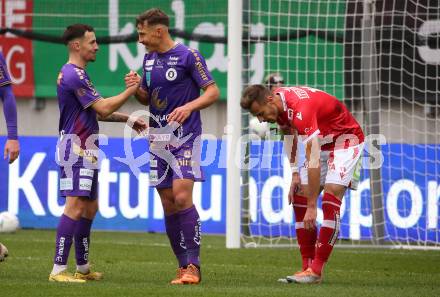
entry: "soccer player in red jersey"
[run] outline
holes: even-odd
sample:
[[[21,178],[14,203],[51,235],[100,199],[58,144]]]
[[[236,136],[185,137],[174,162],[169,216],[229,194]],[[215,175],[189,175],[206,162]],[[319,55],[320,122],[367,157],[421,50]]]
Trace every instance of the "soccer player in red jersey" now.
[[[345,106],[333,96],[320,90],[304,86],[286,87],[279,88],[272,92],[263,85],[252,85],[244,90],[241,102],[242,108],[248,110],[261,121],[277,123],[286,134],[295,135],[289,155],[292,171],[292,178],[289,199],[293,206],[295,215],[297,236],[303,263],[302,271],[286,278],[288,282],[307,283],[321,283],[324,265],[328,260],[339,233],[340,218],[339,213],[342,199],[347,188],[356,189],[359,181],[360,157],[364,144],[364,135],[360,126]],[[296,147],[298,139],[304,143],[306,150],[306,160],[302,166],[296,164]],[[316,224],[317,210],[317,199],[323,189],[322,207],[324,218],[318,235]]]

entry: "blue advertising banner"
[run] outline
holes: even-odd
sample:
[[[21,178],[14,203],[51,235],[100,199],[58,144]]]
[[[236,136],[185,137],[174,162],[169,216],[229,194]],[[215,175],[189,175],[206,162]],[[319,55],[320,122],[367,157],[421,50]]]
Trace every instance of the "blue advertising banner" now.
[[[384,212],[388,237],[392,240],[406,239],[413,241],[440,242],[439,217],[440,177],[440,155],[440,145],[387,144],[382,146],[384,161],[382,167]],[[148,164],[142,165],[140,174],[136,177],[127,164],[126,147],[128,143],[135,159],[148,153],[148,144],[144,139],[134,140],[111,138],[101,144],[101,161],[99,181],[99,212],[94,223],[94,229],[159,232],[164,232],[163,211],[157,192],[149,187]],[[20,137],[21,150],[20,158],[10,166],[5,162],[0,162],[0,211],[7,210],[18,215],[22,228],[55,228],[63,211],[64,199],[59,194],[59,170],[55,160],[57,137]],[[282,143],[265,141],[252,143],[249,167],[251,167],[249,184],[250,198],[244,205],[250,212],[250,229],[253,234],[295,236],[293,212],[287,201],[287,195],[290,183],[287,160],[282,154]],[[224,140],[204,140],[202,152],[202,163],[206,181],[194,185],[194,201],[202,220],[204,233],[225,234],[226,204],[226,146]],[[361,181],[358,190],[348,192],[341,208],[341,237],[357,240],[370,239],[372,235],[372,222],[368,170],[362,170]],[[4,147],[5,137],[0,137],[0,147]],[[318,222],[322,220],[322,211],[318,209]]]

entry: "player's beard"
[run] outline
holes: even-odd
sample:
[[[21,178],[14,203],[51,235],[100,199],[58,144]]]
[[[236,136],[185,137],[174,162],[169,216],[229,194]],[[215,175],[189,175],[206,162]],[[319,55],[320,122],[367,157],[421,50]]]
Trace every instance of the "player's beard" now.
[[[95,62],[96,60],[96,53],[93,53],[88,60],[88,62]]]

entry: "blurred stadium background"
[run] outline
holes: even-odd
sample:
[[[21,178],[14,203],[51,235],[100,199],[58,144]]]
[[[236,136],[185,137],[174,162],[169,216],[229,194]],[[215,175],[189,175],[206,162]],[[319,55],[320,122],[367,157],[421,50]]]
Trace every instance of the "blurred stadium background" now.
[[[227,203],[237,203],[230,241],[232,247],[267,246],[295,246],[295,231],[292,224],[292,212],[286,203],[289,175],[285,167],[277,131],[272,131],[263,142],[241,140],[243,168],[236,174],[241,175],[242,184],[235,196],[227,196],[227,164],[225,127],[228,123],[227,105],[235,106],[240,118],[240,135],[247,135],[249,114],[240,114],[238,102],[241,89],[233,89],[234,97],[228,96],[228,74],[238,76],[242,87],[252,83],[262,83],[267,73],[280,72],[287,85],[306,85],[324,90],[344,101],[368,135],[380,134],[384,137],[373,137],[365,158],[360,190],[347,194],[342,212],[341,245],[438,249],[440,242],[439,218],[440,180],[440,127],[439,122],[440,92],[440,3],[435,0],[251,0],[229,1],[240,13],[243,33],[241,42],[228,45],[228,1],[171,0],[151,1],[118,0],[72,1],[40,0],[0,0],[0,46],[5,56],[14,82],[14,91],[17,97],[19,135],[22,149],[20,159],[11,166],[0,161],[0,211],[7,210],[18,215],[23,228],[54,229],[64,201],[58,195],[58,171],[54,161],[59,112],[55,94],[57,73],[68,57],[59,37],[67,25],[80,22],[94,26],[100,42],[100,49],[96,62],[88,66],[88,71],[98,91],[105,97],[123,90],[123,76],[131,69],[140,72],[145,49],[137,43],[134,19],[141,12],[151,7],[159,7],[171,16],[172,35],[175,39],[200,50],[221,90],[221,100],[202,112],[205,137],[203,157],[207,181],[195,188],[194,199],[200,213],[205,234],[226,235]],[[136,180],[127,166],[115,158],[124,156],[123,125],[104,123],[100,131],[109,137],[108,145],[102,147],[106,157],[101,166],[100,191],[100,211],[94,225],[95,230],[164,232],[163,213],[156,193],[148,187],[147,166],[142,167],[144,171]],[[391,252],[395,263],[419,255],[414,253],[370,251],[366,258],[376,257],[385,261]],[[241,68],[228,69],[228,52],[232,49],[241,56]],[[415,264],[399,268],[409,273],[401,274],[398,284],[411,287],[407,280],[413,276]],[[134,156],[142,155],[148,147],[144,140],[132,141]],[[141,108],[133,99],[121,109],[125,112],[132,112]],[[381,154],[384,164],[377,170],[366,169]],[[8,234],[7,238],[12,246],[21,247],[23,239]],[[27,237],[36,239],[42,231],[24,231]],[[424,276],[416,274],[414,288],[421,286]],[[6,135],[3,114],[0,118],[0,135]],[[379,266],[378,278],[387,276],[386,267]],[[438,250],[423,259],[438,261]],[[354,271],[369,260],[364,260],[347,268]],[[277,252],[263,250],[256,258],[267,253],[275,258]],[[224,240],[208,239],[215,245],[224,245]],[[431,266],[432,277],[438,279],[438,271]],[[255,159],[259,166],[247,165],[246,161]],[[291,269],[290,264],[281,271],[287,274]],[[4,145],[5,137],[0,136],[0,146]],[[221,250],[225,257],[232,251]],[[399,295],[410,294],[411,290],[403,291]],[[16,260],[26,266],[24,258]],[[353,253],[363,253],[358,247]],[[338,254],[341,260],[348,255]]]

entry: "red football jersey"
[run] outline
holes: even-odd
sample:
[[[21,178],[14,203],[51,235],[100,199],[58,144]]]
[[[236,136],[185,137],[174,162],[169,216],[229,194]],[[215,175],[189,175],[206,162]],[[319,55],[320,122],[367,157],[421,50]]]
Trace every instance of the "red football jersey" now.
[[[359,144],[364,141],[364,135],[360,126],[344,104],[343,104],[335,97],[323,91],[309,87],[299,86],[293,87],[283,87],[276,89],[274,93],[280,95],[283,104],[284,112],[278,117],[277,121],[280,126],[292,126],[297,130],[304,143],[308,142],[311,138],[317,135],[320,137],[321,149],[326,150],[340,149]]]

